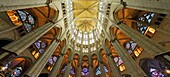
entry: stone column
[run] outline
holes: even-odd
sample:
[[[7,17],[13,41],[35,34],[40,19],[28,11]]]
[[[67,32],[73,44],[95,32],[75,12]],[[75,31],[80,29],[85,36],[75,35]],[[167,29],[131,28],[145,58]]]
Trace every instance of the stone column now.
[[[64,17],[55,22],[54,23],[50,22],[49,22],[42,26],[32,31],[26,35],[15,41],[3,47],[2,49],[4,49],[3,53],[0,55],[0,64],[5,64],[14,59],[14,57],[19,55],[21,53],[32,44],[41,37],[47,32],[55,26],[56,26],[56,24],[62,20],[64,18],[66,17]],[[12,53],[16,56],[11,57],[13,58],[7,58],[11,56],[8,54]]]
[[[13,10],[24,9],[36,7],[47,6],[46,1],[48,0],[0,0],[0,6],[1,4],[0,8],[0,12],[4,11]]]
[[[109,65],[111,70],[111,76],[116,77],[122,77],[119,69],[115,62],[113,61],[111,51],[108,50],[108,47],[106,47],[103,45],[102,45],[107,57],[108,61],[109,61]],[[103,44],[105,44],[104,42]]]
[[[170,7],[169,3],[170,5],[170,1],[168,0],[158,0],[160,1],[156,0],[138,0],[136,3],[136,0],[122,0],[126,3],[124,4],[128,6],[125,7],[136,9],[139,10],[143,10],[153,12],[166,14],[170,14],[170,8],[168,7]]]
[[[156,30],[157,31],[170,37],[170,33],[164,30],[159,28],[155,28]]]
[[[21,26],[15,26],[13,27],[12,27],[2,31],[0,31],[0,34],[3,34],[10,31],[17,29],[17,28]]]
[[[58,73],[62,62],[64,58],[64,56],[67,50],[67,47],[63,47],[63,49],[62,50],[59,58],[54,65],[48,77],[56,77]]]
[[[133,21],[131,22],[136,22],[137,24],[137,22],[147,26],[148,27],[150,27],[156,29],[156,31],[161,32],[159,33],[166,34],[168,36],[170,36],[170,33],[160,28],[158,28],[154,26],[152,26],[152,24],[144,22],[138,20],[134,20],[129,18],[126,19]]]
[[[6,63],[4,64],[8,63],[6,61],[8,60],[5,60],[9,58],[7,58],[8,56],[6,55],[9,55],[9,51],[10,52],[16,55],[16,56],[20,54],[21,53],[32,44],[47,32],[56,25],[50,22],[46,24],[45,25],[38,28],[32,31],[26,35],[17,40],[16,40],[13,42],[3,47],[2,49],[6,50],[7,52],[2,53],[0,56],[0,61],[2,64]],[[10,61],[9,59],[8,61]],[[11,59],[12,61],[12,58]]]
[[[106,77],[106,75],[103,63],[105,63],[103,61],[99,60],[99,65],[101,73],[101,75],[102,77]]]
[[[44,54],[43,52],[42,54],[34,64],[26,71],[24,75],[30,77],[38,77],[41,72],[44,68],[49,59],[52,55],[56,49],[59,44],[60,43],[55,40],[53,40],[53,42],[49,45],[51,46],[47,46],[49,47],[45,50]]]
[[[94,74],[92,64],[89,66],[89,73],[90,73],[89,77],[94,77]]]
[[[168,50],[156,42],[143,35],[137,31],[122,23],[123,24],[117,25],[116,26],[128,36],[134,40],[136,41],[134,42],[136,42],[144,49],[153,56],[155,56],[161,54],[169,52],[168,51]]]
[[[93,66],[92,61],[91,52],[89,48],[88,57],[89,57],[88,61],[88,64],[89,68],[88,66],[89,70],[89,77],[94,77],[93,67],[91,66]]]
[[[68,62],[67,67],[65,71],[64,77],[69,77],[71,65],[74,55],[74,51],[72,51],[68,59]]]
[[[116,51],[117,51],[118,55],[120,56],[123,61],[123,62],[125,65],[127,69],[125,70],[128,70],[132,77],[142,77],[146,76],[144,72],[142,70],[132,58],[128,53],[125,48],[121,45],[117,39],[115,39],[111,41],[111,43]]]
[[[76,77],[81,77],[81,73],[82,69],[81,67],[82,63],[82,52],[80,52],[79,57],[78,67]]]
[[[132,39],[136,41],[134,42],[137,42],[139,45],[140,46],[144,49],[149,53],[150,53],[150,55],[154,56],[169,52],[168,49],[167,49],[161,45],[147,37],[143,35],[137,31],[121,22],[122,21],[118,22],[112,20],[108,17],[103,14],[101,15],[105,16],[109,21],[111,21],[114,27],[115,25],[117,27],[122,31],[128,36]]]
[[[97,53],[97,57],[100,69],[101,73],[101,75],[102,77],[106,77],[104,68],[104,64],[103,66],[104,62],[102,61],[102,57],[99,51],[98,52],[98,48],[96,51],[97,51],[96,55]]]

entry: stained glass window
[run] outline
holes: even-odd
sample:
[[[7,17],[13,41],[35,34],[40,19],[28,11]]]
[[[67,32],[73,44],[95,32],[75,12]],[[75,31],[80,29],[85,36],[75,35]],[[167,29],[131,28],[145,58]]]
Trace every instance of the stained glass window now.
[[[66,64],[62,70],[63,73],[66,69],[67,67],[67,66]]]
[[[97,67],[96,70],[96,75],[97,75],[101,74],[100,67]]]
[[[98,35],[100,34],[98,34],[96,29],[95,28],[94,32],[96,40],[98,40]]]
[[[151,23],[151,21],[152,19],[155,14],[153,13],[149,13],[145,14],[137,19],[142,22]],[[148,27],[147,26],[143,24],[138,22],[137,24],[138,26],[138,31],[143,34],[145,33]]]
[[[99,65],[96,69],[96,75],[102,74],[101,73]],[[105,67],[107,66],[104,66],[105,73],[109,72],[107,71],[109,70]]]
[[[70,75],[74,75],[75,73],[75,71],[73,67],[71,65],[70,74]],[[63,74],[65,70],[66,70],[67,66],[68,65],[65,65],[62,70]]]
[[[115,57],[114,60],[115,61],[117,66],[121,65],[123,62],[121,58],[119,57]]]
[[[75,73],[74,69],[71,65],[70,74],[72,75],[76,74]]]
[[[23,69],[21,68],[23,67],[16,67],[14,68],[13,68],[11,73],[8,73],[4,76],[7,77],[19,77],[21,74]]]
[[[90,44],[94,43],[94,37],[92,31],[89,35],[90,40]]]
[[[21,74],[22,70],[22,67],[15,67],[14,71],[12,75],[15,77],[17,77]]]
[[[75,28],[74,33],[72,36],[73,40],[75,40],[76,39],[77,31]]]
[[[124,71],[126,69],[121,58],[122,57],[114,57],[114,61],[115,61],[117,66],[119,67],[120,71]]]
[[[50,64],[55,65],[53,64],[57,61],[57,57],[55,56],[51,56],[49,60],[48,61]]]
[[[92,52],[96,50],[96,46],[92,46],[94,47],[91,47],[91,52]]]
[[[163,74],[156,69],[154,68],[150,68],[150,73],[152,77],[165,77]]]
[[[85,53],[88,53],[88,48],[84,48],[81,50]]]
[[[26,13],[22,11],[17,10],[19,11],[18,12],[20,16],[22,21],[25,21],[27,17]]]
[[[88,35],[86,34],[84,34],[84,38],[83,43],[84,45],[88,45]]]
[[[18,66],[16,66],[12,68],[8,67],[11,66],[11,62],[8,63],[3,67],[0,69],[0,75],[2,71],[12,71],[5,74],[4,72],[5,76],[3,77],[19,77],[19,76],[22,72],[23,71],[22,67]]]
[[[30,24],[34,25],[35,23],[34,18],[30,15],[28,15],[28,20]]]
[[[81,76],[88,76],[89,74],[89,69],[84,67],[82,70],[81,74],[83,75]]]
[[[28,33],[29,32],[30,32],[34,26],[35,24],[35,20],[33,16],[29,13],[25,11],[21,10],[17,10],[18,13],[20,18],[21,18],[21,22],[22,21],[24,26]]]
[[[135,49],[137,47],[137,43],[133,41],[130,41],[126,43],[125,46],[125,47],[129,54],[133,54],[132,53]]]
[[[34,43],[34,44],[37,50],[34,50],[31,52],[33,56],[37,59],[38,58],[40,54],[44,52],[46,47],[46,43],[40,40],[39,40]]]
[[[82,34],[83,33],[79,32],[77,37],[78,37],[77,39],[77,43],[81,44]]]
[[[36,47],[39,51],[41,53],[43,53],[46,47],[46,43],[42,41],[38,40],[40,41],[38,41],[34,43]]]

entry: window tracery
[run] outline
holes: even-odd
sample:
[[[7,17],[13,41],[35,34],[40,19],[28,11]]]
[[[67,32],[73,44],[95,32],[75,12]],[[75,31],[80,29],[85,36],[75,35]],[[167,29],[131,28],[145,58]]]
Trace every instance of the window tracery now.
[[[147,13],[137,19],[140,21],[143,22],[150,24],[152,20],[153,16],[154,18],[155,13]],[[141,22],[137,22],[138,30],[140,33],[145,34],[146,30],[147,32],[148,26],[147,28],[148,25],[140,23]]]
[[[96,69],[96,75],[102,74],[101,73],[99,65]],[[104,69],[105,73],[108,73],[108,70],[106,66],[104,66]]]
[[[14,62],[8,62],[5,66],[0,69],[0,76],[3,75],[3,77],[20,77],[20,76],[23,72],[24,71],[23,67],[21,67],[24,60],[20,62],[19,63],[15,61],[16,62],[12,61]],[[15,66],[14,67],[14,65],[15,65]],[[26,68],[25,67],[25,69],[26,69]]]
[[[130,41],[126,43],[125,46],[125,47],[129,54],[133,54],[132,53],[135,49],[137,47],[137,43],[133,41]]]
[[[130,55],[131,55],[133,59],[135,59],[142,53],[143,49],[143,48],[138,46],[138,45],[135,41],[131,40],[131,41],[125,43],[125,48]]]
[[[118,66],[120,71],[124,71],[126,69],[125,65],[124,65],[122,60],[121,57],[114,57],[114,61],[115,61],[117,66]]]
[[[149,70],[150,73],[152,77],[166,77],[164,75],[155,68],[152,68],[152,66]]]
[[[51,56],[49,60],[47,61],[52,65],[54,65],[58,58],[55,56]]]
[[[88,76],[89,74],[89,69],[85,67],[83,68],[82,69],[82,73],[81,71],[82,76]]]
[[[40,40],[39,40],[34,43],[34,44],[37,50],[33,50],[32,53],[33,56],[37,59],[38,58],[40,54],[44,52],[46,47],[47,47],[46,43]]]
[[[22,22],[24,26],[28,33],[29,32],[33,29],[33,28],[35,25],[35,18],[29,13],[25,11],[21,10],[17,10],[18,15],[19,13],[19,17],[20,17]]]
[[[70,74],[72,77],[75,73],[75,68],[74,70],[73,66],[71,66],[70,70]],[[63,73],[66,71],[67,67],[67,65],[65,65],[61,71]]]

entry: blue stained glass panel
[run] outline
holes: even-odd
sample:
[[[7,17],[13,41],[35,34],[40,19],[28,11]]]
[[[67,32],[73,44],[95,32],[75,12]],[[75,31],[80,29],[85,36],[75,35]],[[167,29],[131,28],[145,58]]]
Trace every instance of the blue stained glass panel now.
[[[18,13],[22,22],[23,22],[24,27],[26,28],[27,32],[30,32],[33,27],[34,27],[35,21],[34,17],[32,15],[25,11],[19,10],[17,10]]]
[[[30,22],[33,26],[35,23],[34,18],[30,15],[28,16],[29,24]]]
[[[18,12],[20,16],[22,21],[25,21],[27,16],[25,12],[17,10],[19,11],[16,12]]]
[[[46,48],[46,46],[45,42],[41,42],[41,46],[42,48]]]
[[[89,75],[89,71],[88,68],[83,68],[81,73],[82,73],[83,76],[88,76]]]
[[[27,31],[30,32],[32,27],[30,24],[26,23],[24,23],[24,25]]]
[[[41,46],[39,41],[38,41],[34,43],[37,48],[40,49],[40,45]]]
[[[150,73],[152,77],[165,77],[163,74],[156,69],[154,68],[150,68]]]
[[[71,66],[70,73],[72,75],[76,74],[74,72],[74,68],[72,67]]]
[[[22,68],[20,67],[16,67],[13,73],[13,76],[15,77],[20,75],[22,71]]]

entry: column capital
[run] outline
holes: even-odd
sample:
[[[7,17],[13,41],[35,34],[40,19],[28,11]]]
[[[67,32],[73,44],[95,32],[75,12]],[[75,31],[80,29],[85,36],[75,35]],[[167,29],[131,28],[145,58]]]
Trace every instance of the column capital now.
[[[80,64],[82,63],[78,64],[78,68],[79,67],[83,64]]]
[[[88,66],[93,68],[93,65],[92,64],[88,64],[90,65]]]
[[[70,60],[66,63],[68,64],[72,62],[72,60]]]
[[[60,53],[60,56],[64,56],[66,54],[64,53]]]
[[[116,38],[114,38],[109,41],[111,42],[116,42],[114,41],[119,39]]]
[[[61,42],[61,39],[56,38],[55,40],[58,42]]]
[[[52,2],[52,0],[47,0],[46,3],[49,7],[50,2],[51,4]]]
[[[125,7],[127,6],[127,3],[122,0],[121,0],[121,4]]]
[[[48,18],[48,21],[54,24],[56,23],[52,20],[53,19]]]
[[[112,55],[112,53],[110,52],[106,54],[106,56],[111,57]]]
[[[98,61],[102,64],[103,64],[105,63],[101,60]]]
[[[123,20],[121,20],[116,23],[118,25],[119,25],[123,23]]]

